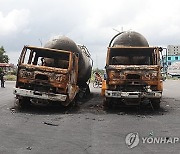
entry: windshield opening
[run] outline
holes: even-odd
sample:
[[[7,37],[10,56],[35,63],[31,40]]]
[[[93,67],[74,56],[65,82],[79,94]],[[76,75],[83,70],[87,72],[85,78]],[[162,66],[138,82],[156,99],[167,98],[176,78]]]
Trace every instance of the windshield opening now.
[[[45,49],[39,49],[33,48],[34,49],[29,48],[28,47],[23,58],[22,63],[32,65],[42,66],[53,67],[57,68],[68,69],[69,65],[69,61],[70,55],[69,53],[61,52],[54,51]]]
[[[112,65],[152,65],[154,62],[153,55],[154,53],[154,49],[152,48],[111,48],[111,49],[109,57],[109,64]]]

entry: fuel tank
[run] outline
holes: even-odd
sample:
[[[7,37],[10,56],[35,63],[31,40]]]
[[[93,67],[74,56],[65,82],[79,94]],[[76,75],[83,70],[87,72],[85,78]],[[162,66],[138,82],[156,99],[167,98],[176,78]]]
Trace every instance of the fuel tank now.
[[[86,47],[82,45],[77,45],[74,41],[69,38],[65,36],[61,36],[55,39],[50,40],[43,46],[46,48],[57,49],[62,50],[71,51],[78,54],[79,55],[78,70],[78,85],[82,86],[88,81],[91,76],[92,65],[91,62],[91,56]]]
[[[126,32],[122,32],[113,37],[112,41],[111,39],[111,44],[113,41],[113,45],[112,45],[113,47],[118,46],[125,46],[140,47],[149,47],[149,45],[145,37],[139,33],[138,33],[134,31],[124,31]]]

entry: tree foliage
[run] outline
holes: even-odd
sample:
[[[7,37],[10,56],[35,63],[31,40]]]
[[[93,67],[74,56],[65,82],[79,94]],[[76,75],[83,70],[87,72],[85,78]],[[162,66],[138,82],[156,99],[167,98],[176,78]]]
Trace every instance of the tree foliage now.
[[[104,73],[104,70],[102,69],[96,68],[92,70],[93,75],[95,72],[102,74],[101,75],[105,74]]]
[[[5,54],[6,52],[3,46],[1,46],[0,49],[0,63],[8,63],[9,62],[9,58],[8,55]]]

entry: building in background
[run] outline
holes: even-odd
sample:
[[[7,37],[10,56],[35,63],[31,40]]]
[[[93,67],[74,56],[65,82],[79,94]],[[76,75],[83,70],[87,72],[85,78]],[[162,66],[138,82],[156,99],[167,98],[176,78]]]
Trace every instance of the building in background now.
[[[169,66],[173,64],[171,63],[178,62],[180,61],[180,45],[168,45],[167,48],[167,65]]]
[[[12,72],[16,69],[15,68],[14,64],[2,63],[0,63],[0,69],[1,69],[5,72]]]
[[[174,77],[178,77],[179,79],[180,75],[180,45],[168,45],[167,48],[166,54],[162,60],[164,65],[165,67],[166,65],[166,73],[171,76]]]
[[[167,72],[170,76],[175,77],[176,77],[180,78],[180,61],[178,62],[173,62],[172,65],[169,66]]]

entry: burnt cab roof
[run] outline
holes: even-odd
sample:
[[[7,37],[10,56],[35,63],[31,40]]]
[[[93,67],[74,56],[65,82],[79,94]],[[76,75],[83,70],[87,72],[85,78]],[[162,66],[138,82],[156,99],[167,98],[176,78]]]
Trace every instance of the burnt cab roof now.
[[[46,51],[59,52],[60,52],[63,53],[61,52],[69,54],[71,53],[71,51],[67,51],[63,50],[53,49],[41,47],[38,47],[26,45],[25,47],[24,45],[24,48],[32,50],[35,50],[36,52],[40,52],[44,51],[42,52]]]

